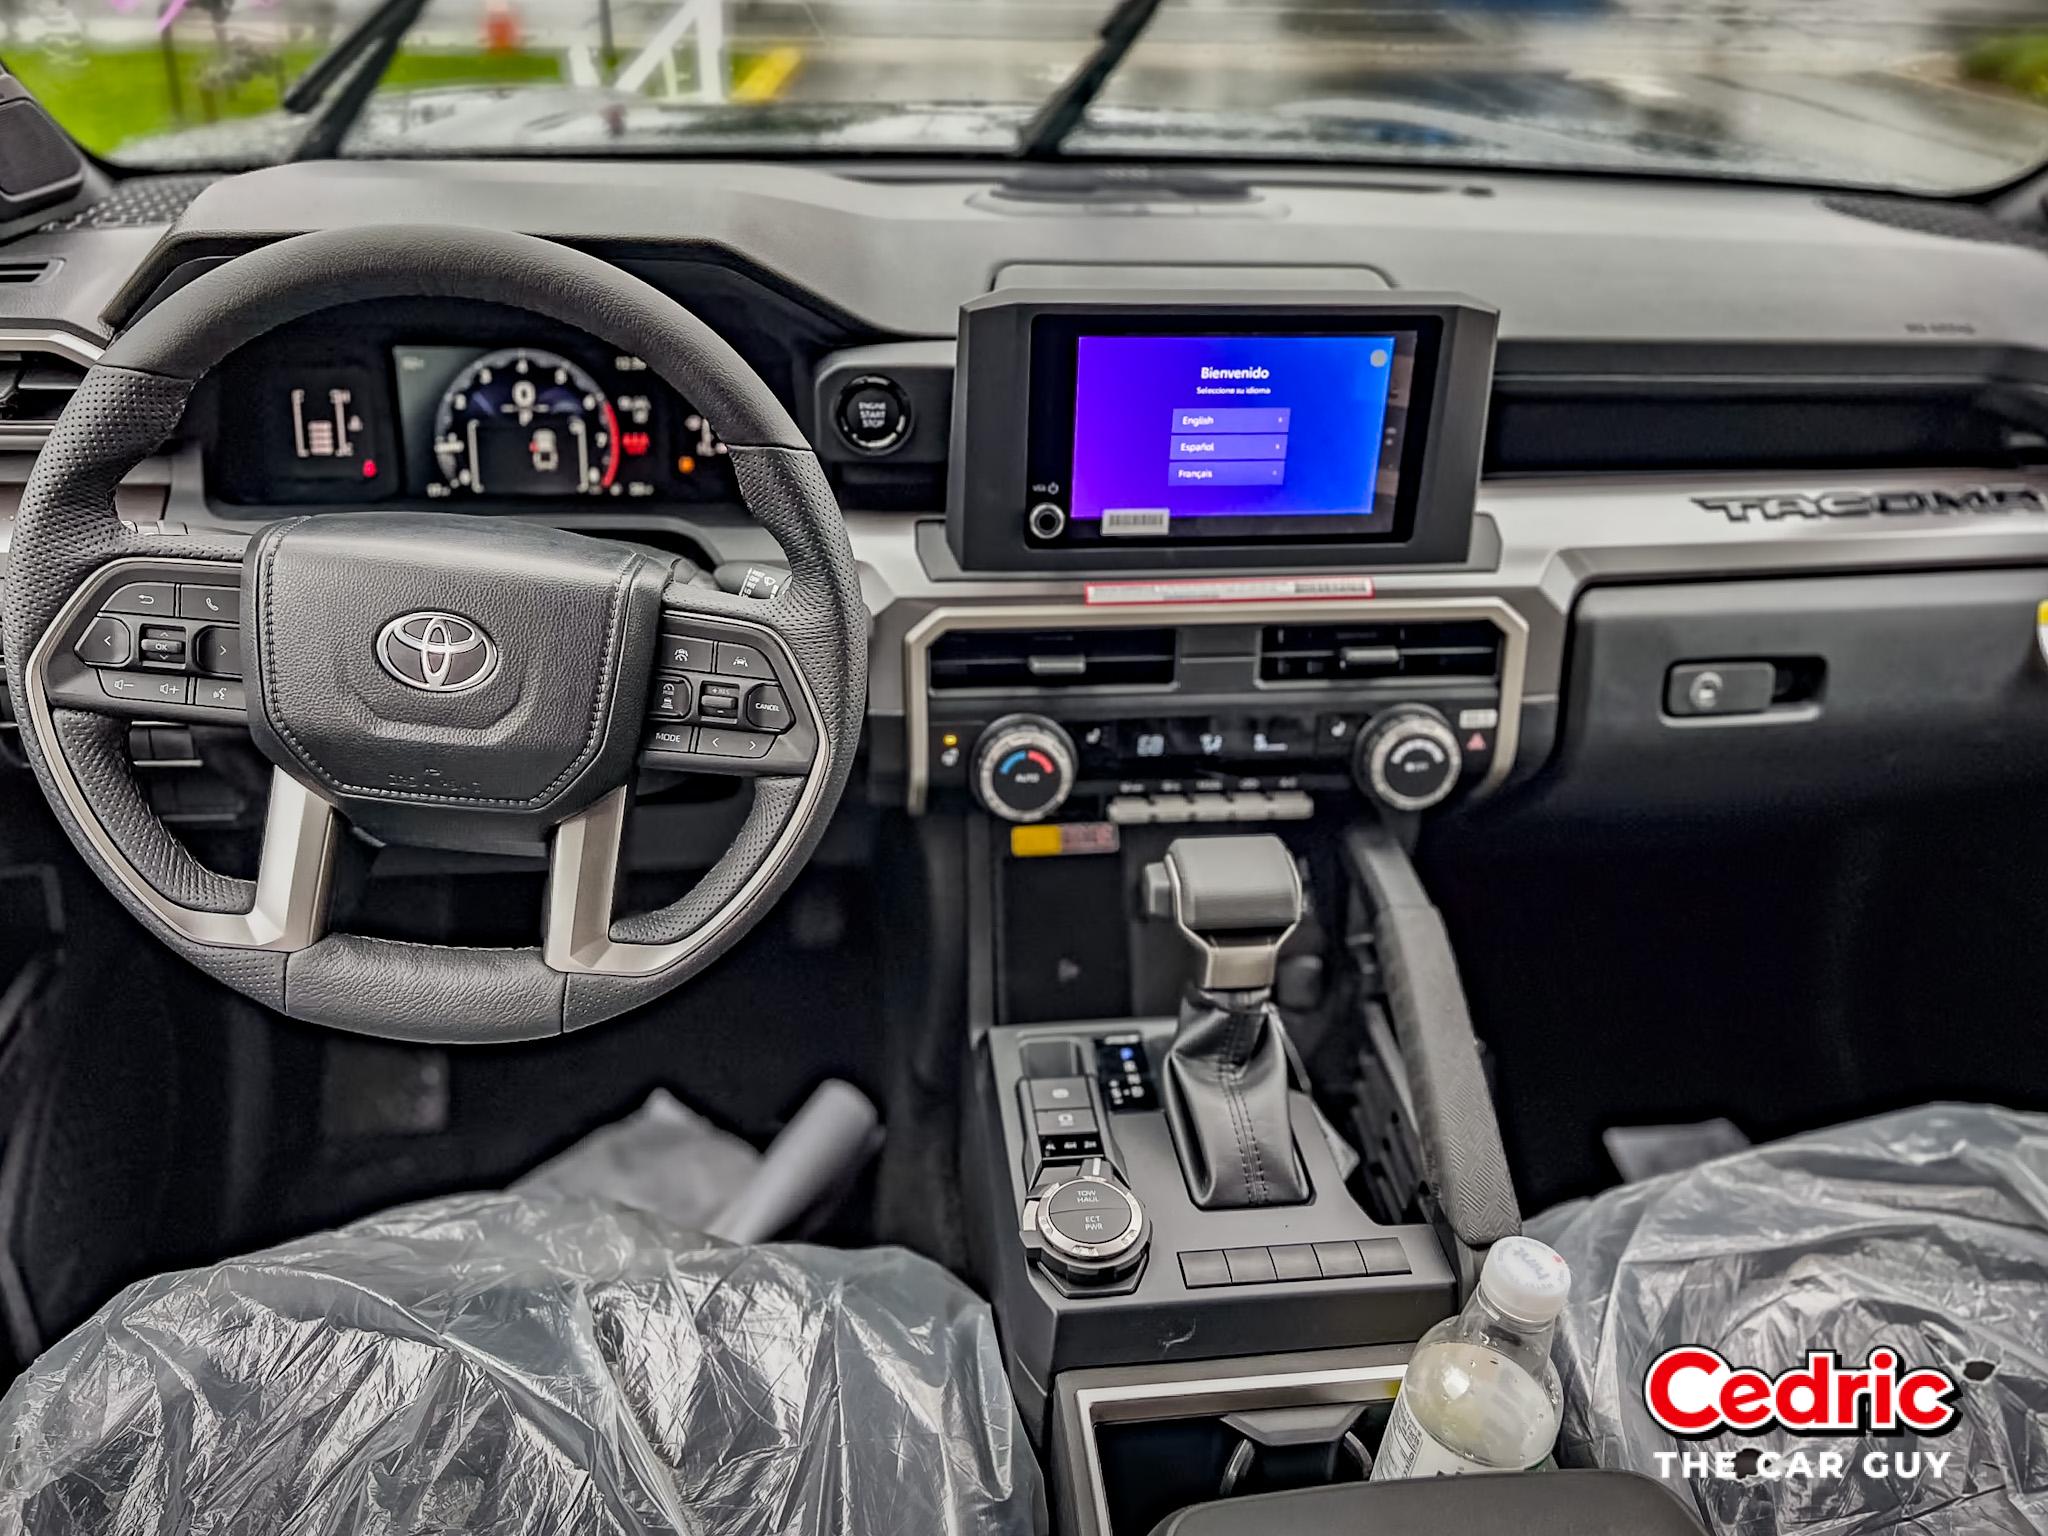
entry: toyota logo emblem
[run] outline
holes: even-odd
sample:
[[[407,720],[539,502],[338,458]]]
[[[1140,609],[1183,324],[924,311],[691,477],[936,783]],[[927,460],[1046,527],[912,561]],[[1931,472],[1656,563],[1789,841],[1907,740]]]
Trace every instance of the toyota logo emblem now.
[[[377,638],[376,654],[384,669],[403,684],[425,691],[443,693],[465,690],[482,684],[495,673],[499,656],[494,643],[477,623],[455,614],[429,611],[407,614],[388,623]]]

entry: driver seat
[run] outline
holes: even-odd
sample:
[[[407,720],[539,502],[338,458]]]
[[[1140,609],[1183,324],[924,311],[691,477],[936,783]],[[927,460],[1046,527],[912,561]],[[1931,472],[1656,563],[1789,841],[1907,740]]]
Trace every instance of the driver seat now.
[[[671,1532],[708,1536],[867,1532],[904,1536],[1034,1532],[1042,1505],[1037,1470],[1006,1384],[989,1309],[936,1265],[896,1248],[849,1252],[804,1246],[731,1247],[608,1203],[487,1194],[417,1204],[246,1257],[133,1285],[38,1361],[0,1403],[0,1529],[121,1536],[192,1531],[556,1533]]]

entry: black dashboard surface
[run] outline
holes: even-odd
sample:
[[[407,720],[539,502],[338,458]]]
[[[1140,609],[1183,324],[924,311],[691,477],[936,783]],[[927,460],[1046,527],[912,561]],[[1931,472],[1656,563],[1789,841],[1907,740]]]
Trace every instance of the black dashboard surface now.
[[[296,164],[214,181],[151,243],[137,229],[45,231],[13,248],[62,254],[64,279],[37,315],[32,290],[9,293],[0,327],[60,331],[92,343],[187,274],[293,231],[408,220],[518,229],[583,245],[671,292],[722,331],[790,406],[837,476],[875,621],[870,743],[884,774],[902,765],[911,639],[962,608],[1014,611],[1044,625],[1086,601],[1081,576],[965,573],[945,556],[944,430],[960,305],[1011,284],[1183,288],[1270,272],[1275,286],[1351,281],[1360,289],[1458,289],[1501,313],[1488,474],[1480,483],[1469,558],[1450,566],[1375,574],[1380,594],[1406,601],[1499,601],[1526,624],[1526,771],[1557,737],[1574,615],[1586,594],[1603,586],[2047,565],[2048,261],[2036,247],[1883,223],[1799,190],[1561,176],[1234,170],[1251,195],[1189,208],[1149,202],[1138,183],[1126,203],[1004,200],[1001,167],[618,162]],[[585,510],[581,496],[536,501],[534,515],[610,533],[658,532],[715,563],[773,558],[774,547],[708,479]],[[924,393],[919,429],[893,459],[858,465],[837,453],[816,380],[882,362]],[[460,347],[470,361],[507,341],[581,358],[578,341],[448,310],[378,316],[368,353],[396,410],[395,347]],[[281,500],[186,446],[142,473],[162,490],[165,525],[249,527]],[[2033,662],[2032,613],[1984,612],[2013,638],[2015,667]],[[1816,714],[1815,748],[1851,702],[1836,695]],[[414,458],[405,490],[421,496],[433,468]],[[1802,722],[1784,720],[1776,738],[1791,747]]]

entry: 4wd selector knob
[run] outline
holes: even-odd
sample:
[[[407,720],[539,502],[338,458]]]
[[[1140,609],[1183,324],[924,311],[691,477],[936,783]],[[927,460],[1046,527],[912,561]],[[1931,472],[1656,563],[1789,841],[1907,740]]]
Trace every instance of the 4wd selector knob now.
[[[1443,802],[1455,789],[1463,764],[1463,754],[1448,721],[1435,710],[1423,705],[1397,705],[1378,714],[1358,740],[1353,763],[1354,776],[1361,789],[1392,809],[1409,812],[1424,811]]]
[[[1072,740],[1059,725],[1041,716],[1020,714],[1001,718],[988,728],[977,745],[972,783],[982,805],[993,814],[1016,823],[1038,821],[1057,810],[1074,787],[1076,755]]]

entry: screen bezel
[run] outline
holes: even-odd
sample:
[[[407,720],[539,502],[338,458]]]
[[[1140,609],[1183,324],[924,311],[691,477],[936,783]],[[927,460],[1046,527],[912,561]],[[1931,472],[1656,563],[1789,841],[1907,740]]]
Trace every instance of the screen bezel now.
[[[940,542],[921,546],[933,572],[1069,574],[1284,571],[1319,569],[1463,568],[1492,557],[1478,542],[1477,496],[1499,321],[1498,310],[1462,294],[1358,288],[1336,290],[1302,285],[1276,267],[1271,286],[1164,288],[1134,274],[1130,286],[1001,288],[962,304],[953,394],[945,524]],[[1097,335],[1145,323],[1185,333],[1226,326],[1279,329],[1311,317],[1315,326],[1403,327],[1434,318],[1443,329],[1417,475],[1404,473],[1404,489],[1415,499],[1408,539],[1206,540],[1162,544],[1145,538],[1050,544],[1028,538],[1031,327],[1036,317],[1069,316]]]
[[[1418,315],[1398,321],[1387,313],[1342,314],[1304,309],[1196,317],[1171,313],[1136,317],[1039,314],[1030,321],[1025,483],[1020,492],[1030,504],[1050,503],[1070,514],[1079,342],[1084,337],[1409,336],[1416,342],[1407,411],[1401,434],[1392,518],[1380,527],[1360,527],[1369,518],[1378,521],[1377,500],[1370,514],[1279,518],[1259,515],[1204,517],[1160,536],[1126,537],[1104,535],[1099,521],[1067,517],[1059,534],[1046,538],[1026,528],[1025,541],[1031,548],[1150,549],[1349,544],[1363,547],[1404,544],[1413,538],[1442,350],[1444,322],[1436,315]]]

